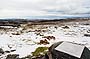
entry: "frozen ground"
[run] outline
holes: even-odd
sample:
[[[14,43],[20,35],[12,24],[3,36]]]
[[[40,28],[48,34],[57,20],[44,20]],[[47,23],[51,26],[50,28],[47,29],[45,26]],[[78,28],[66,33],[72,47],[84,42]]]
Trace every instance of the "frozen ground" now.
[[[14,52],[6,53],[1,55],[0,58],[4,59],[6,56],[6,55],[11,54],[19,54],[20,59],[21,58],[24,57],[28,55],[32,55],[31,52],[35,51],[36,48],[41,46],[42,48],[42,46],[49,47],[54,43],[60,41],[68,41],[76,43],[85,45],[86,46],[90,49],[90,26],[89,22],[69,22],[62,25],[41,25],[27,26],[27,24],[23,24],[21,27],[17,28],[13,28],[9,30],[7,29],[8,30],[4,30],[0,29],[0,48],[1,48],[5,51],[12,51]],[[50,42],[48,43],[49,44],[40,42],[41,40],[45,40],[46,38],[47,42]]]

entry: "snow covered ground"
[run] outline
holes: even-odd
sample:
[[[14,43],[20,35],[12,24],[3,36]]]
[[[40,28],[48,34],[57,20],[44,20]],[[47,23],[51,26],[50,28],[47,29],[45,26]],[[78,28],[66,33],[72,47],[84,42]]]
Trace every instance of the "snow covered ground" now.
[[[46,47],[50,47],[53,43],[61,41],[67,41],[76,43],[85,45],[86,46],[90,49],[90,27],[89,23],[88,25],[84,24],[88,22],[79,23],[81,22],[69,22],[67,23],[63,24],[65,25],[36,25],[32,27],[34,28],[27,28],[26,26],[22,26],[18,28],[13,28],[10,30],[9,31],[3,30],[0,29],[0,48],[1,48],[5,51],[12,51],[14,52],[6,53],[0,56],[0,59],[2,56],[2,59],[4,59],[6,55],[11,54],[19,54],[20,59],[21,58],[24,57],[28,55],[32,55],[31,52],[36,51],[34,50],[38,47],[43,47],[41,46]],[[47,42],[50,42],[48,43],[49,44],[40,42],[41,40],[45,40],[46,38]]]

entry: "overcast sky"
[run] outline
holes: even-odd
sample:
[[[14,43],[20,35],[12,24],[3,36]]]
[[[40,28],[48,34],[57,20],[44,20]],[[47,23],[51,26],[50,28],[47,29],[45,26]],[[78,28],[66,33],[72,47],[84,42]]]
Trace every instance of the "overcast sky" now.
[[[10,18],[15,17],[26,17],[29,16],[27,17],[32,16],[86,16],[84,15],[90,16],[90,0],[0,0],[0,18],[7,18],[12,17]]]

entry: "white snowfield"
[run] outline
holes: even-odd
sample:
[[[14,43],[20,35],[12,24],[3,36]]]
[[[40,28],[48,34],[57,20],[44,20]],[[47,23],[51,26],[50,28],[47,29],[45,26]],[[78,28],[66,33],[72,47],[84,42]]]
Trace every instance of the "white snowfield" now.
[[[42,36],[38,35],[37,34],[38,32],[37,32],[33,30],[37,29],[35,30],[40,30],[36,28],[34,29],[29,28],[25,30],[23,30],[23,27],[15,29],[10,31],[6,31],[0,30],[0,48],[1,48],[5,51],[17,50],[13,52],[8,53],[10,54],[19,54],[20,59],[21,58],[24,57],[28,55],[31,55],[31,52],[35,51],[36,48],[41,46],[42,48],[42,46],[49,47],[54,43],[60,41],[67,41],[76,43],[85,45],[86,46],[90,49],[90,38],[89,33],[90,35],[89,31],[90,29],[90,25],[87,25],[81,24],[77,22],[78,23],[73,24],[73,23],[66,24],[64,25],[70,27],[68,28],[62,28],[65,26],[54,25],[56,26],[52,25],[44,25],[48,28],[40,29],[41,30],[46,30],[46,32],[39,32],[39,33],[39,34],[44,35]],[[44,40],[44,39],[43,36],[49,36],[54,36],[55,38],[55,40],[51,39],[53,40],[48,40],[50,44],[45,45],[41,44],[42,45],[36,44],[41,41],[39,40]],[[22,31],[24,32],[19,34],[21,35],[14,35],[16,33],[21,31]],[[83,35],[85,34],[88,34],[88,36]],[[3,55],[0,56],[1,58]],[[7,53],[5,54],[6,56],[7,54]],[[14,34],[12,34],[13,32]]]

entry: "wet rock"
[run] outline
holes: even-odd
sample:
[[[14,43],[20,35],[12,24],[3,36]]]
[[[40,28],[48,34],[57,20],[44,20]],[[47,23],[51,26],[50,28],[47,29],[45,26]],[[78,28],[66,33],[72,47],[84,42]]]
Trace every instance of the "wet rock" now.
[[[19,55],[17,54],[11,54],[7,55],[6,59],[19,59]]]

